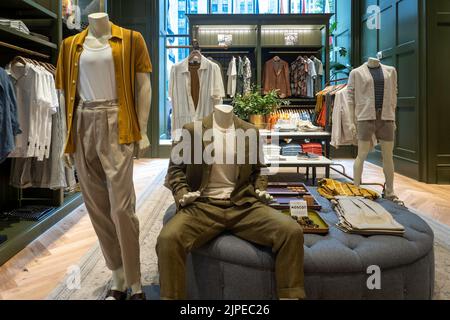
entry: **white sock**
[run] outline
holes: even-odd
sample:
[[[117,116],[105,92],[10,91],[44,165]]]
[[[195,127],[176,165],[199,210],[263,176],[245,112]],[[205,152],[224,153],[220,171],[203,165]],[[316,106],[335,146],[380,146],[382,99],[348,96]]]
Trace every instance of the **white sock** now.
[[[142,287],[141,283],[137,283],[132,285],[131,286],[131,293],[132,295],[137,294],[143,293],[142,292]]]
[[[123,292],[126,290],[125,277],[123,267],[119,268],[119,269],[112,271],[112,288],[110,289],[118,291]]]

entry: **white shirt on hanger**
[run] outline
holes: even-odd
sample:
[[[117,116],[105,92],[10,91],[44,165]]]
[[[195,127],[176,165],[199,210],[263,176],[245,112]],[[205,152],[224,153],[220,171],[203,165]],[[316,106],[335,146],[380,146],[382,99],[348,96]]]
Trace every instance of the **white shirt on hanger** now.
[[[237,83],[237,71],[236,58],[232,57],[231,61],[230,61],[227,73],[228,78],[227,89],[227,94],[232,98],[234,97],[236,93]]]
[[[352,124],[350,117],[350,112],[348,102],[348,96],[347,87],[346,87],[335,93],[335,99],[334,106],[332,114],[332,130],[331,145],[336,148],[342,146],[357,145],[357,141],[353,134],[351,130]]]
[[[21,64],[9,65],[6,70],[14,80],[15,91],[16,95],[18,119],[22,131],[23,132],[15,137],[15,150],[9,154],[9,158],[23,158],[27,157],[29,144],[29,138],[30,124],[32,112],[31,113],[32,107],[34,108],[36,100],[36,80],[37,74],[33,69],[30,64],[23,65]]]
[[[35,147],[33,156],[38,158],[39,161],[43,161],[45,158],[49,158],[51,141],[52,119],[53,114],[57,112],[58,104],[55,91],[55,83],[52,75],[42,67],[38,66],[34,66],[35,70],[38,74],[39,81],[38,88],[42,94],[38,94],[38,108],[36,122],[34,129],[36,133]]]
[[[317,76],[317,73],[315,67],[315,63],[311,59],[307,59],[308,70],[307,77],[307,96],[309,97],[313,97],[314,95],[314,82]]]
[[[191,77],[189,67],[189,60],[188,58],[174,65],[171,70],[169,88],[169,96],[172,102],[172,138],[176,141],[181,138],[181,129],[185,124],[202,119],[212,113],[214,105],[222,103],[222,99],[225,95],[224,86],[220,69],[217,65],[206,58],[202,55],[200,67],[198,71],[199,77],[199,99],[197,108],[195,108],[191,92]]]

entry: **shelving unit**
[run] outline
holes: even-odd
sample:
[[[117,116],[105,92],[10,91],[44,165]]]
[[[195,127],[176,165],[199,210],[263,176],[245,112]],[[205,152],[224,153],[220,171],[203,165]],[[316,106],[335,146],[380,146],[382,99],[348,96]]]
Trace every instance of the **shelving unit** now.
[[[232,51],[248,51],[247,55],[252,62],[252,69],[254,70],[252,83],[262,87],[263,73],[265,62],[277,55],[290,64],[300,55],[315,56],[321,60],[324,65],[324,76],[322,80],[322,87],[329,81],[330,59],[330,48],[328,40],[330,35],[329,22],[332,15],[328,14],[293,14],[275,15],[271,14],[257,15],[218,15],[188,15],[190,28],[189,35],[191,39],[197,39],[204,55],[209,56],[222,55],[231,60]],[[278,139],[288,139],[300,142],[310,141],[319,142],[323,145],[323,157],[320,162],[316,160],[304,161],[283,161],[278,165],[283,166],[300,167],[313,168],[313,176],[317,167],[324,166],[329,173],[330,155],[330,148],[331,132],[289,132],[283,133],[260,130],[261,136],[267,139],[274,137]],[[291,104],[281,107],[287,109],[312,110],[316,105],[316,97],[289,97],[285,99]],[[218,47],[218,34],[232,34],[232,44],[226,48]],[[286,34],[297,34],[297,43],[293,45],[284,44]],[[233,99],[227,98],[223,101],[230,104]],[[223,67],[228,67],[227,62]]]
[[[23,21],[30,31],[48,37],[48,41],[31,34],[27,34],[6,26],[0,25],[0,66],[3,67],[16,56],[22,56],[46,62],[56,63],[58,46],[62,39],[62,7],[61,0],[1,0],[0,5],[0,14],[1,18]],[[64,195],[64,190],[34,189],[13,189],[9,184],[11,161],[9,159],[0,165],[0,210],[6,210],[19,207],[23,204],[38,204],[51,206],[55,208],[39,221],[29,221],[0,218],[0,234],[7,236],[7,240],[0,245],[0,266],[4,263],[81,204],[82,200],[78,193]]]
[[[55,19],[59,18],[57,13],[33,0],[2,0],[1,6],[2,12],[1,17],[13,17],[16,19],[30,18],[37,19],[48,18]]]
[[[30,47],[35,47],[42,46],[47,47],[53,49],[58,49],[58,44],[44,40],[38,37],[21,32],[12,28],[0,25],[0,38],[2,41],[6,41],[12,44],[17,43]]]

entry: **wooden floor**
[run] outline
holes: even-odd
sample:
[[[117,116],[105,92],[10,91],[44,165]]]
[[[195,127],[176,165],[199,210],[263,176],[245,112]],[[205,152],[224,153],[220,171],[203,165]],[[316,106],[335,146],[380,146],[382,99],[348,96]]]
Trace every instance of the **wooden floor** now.
[[[8,262],[0,268],[0,299],[45,299],[64,277],[68,269],[79,261],[97,241],[95,234],[85,209],[82,205],[76,211],[56,225]],[[399,197],[409,206],[445,224],[450,225],[450,186],[427,185],[396,174],[396,190]],[[136,162],[135,171],[135,182],[136,192],[138,196],[152,177],[152,168],[166,166],[167,160],[142,160]],[[364,175],[365,181],[383,183],[384,179],[381,168],[370,164],[366,164]],[[341,163],[346,167],[348,174],[352,175],[352,167],[353,161],[344,159]]]

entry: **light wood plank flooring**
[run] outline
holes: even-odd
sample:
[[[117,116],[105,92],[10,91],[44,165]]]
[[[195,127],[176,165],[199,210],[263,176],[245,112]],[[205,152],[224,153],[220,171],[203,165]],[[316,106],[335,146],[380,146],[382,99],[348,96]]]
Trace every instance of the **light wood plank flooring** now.
[[[64,277],[69,267],[77,263],[98,240],[83,205],[35,241],[4,265],[0,267],[0,299],[45,299]],[[450,226],[450,186],[427,185],[396,174],[396,188],[398,195],[407,205]],[[141,160],[136,162],[135,171],[135,182],[136,192],[138,196],[153,177],[154,168],[160,168],[167,165],[167,160]],[[366,181],[384,183],[382,169],[371,164],[366,164],[364,175]],[[347,168],[347,173],[352,175],[352,160],[344,160],[340,162]],[[334,173],[332,177],[339,177]]]

